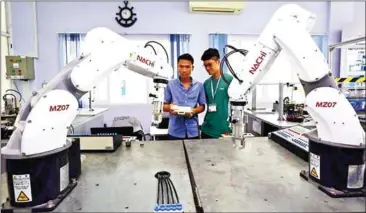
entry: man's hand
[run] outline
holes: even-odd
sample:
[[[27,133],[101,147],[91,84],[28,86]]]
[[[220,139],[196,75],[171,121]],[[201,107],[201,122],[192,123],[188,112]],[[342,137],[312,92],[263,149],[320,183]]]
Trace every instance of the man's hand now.
[[[175,103],[173,103],[169,105],[169,112],[174,115],[177,115],[177,111],[176,113],[175,108],[176,107]]]
[[[195,111],[193,110],[190,112],[188,112],[184,114],[184,117],[188,118],[192,118],[195,114]]]

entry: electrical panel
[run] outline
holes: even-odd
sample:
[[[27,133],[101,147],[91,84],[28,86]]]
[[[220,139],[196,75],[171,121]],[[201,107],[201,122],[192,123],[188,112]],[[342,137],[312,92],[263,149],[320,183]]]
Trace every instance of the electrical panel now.
[[[33,80],[35,79],[34,64],[34,59],[33,57],[19,56],[6,56],[6,77],[7,79],[18,80]]]

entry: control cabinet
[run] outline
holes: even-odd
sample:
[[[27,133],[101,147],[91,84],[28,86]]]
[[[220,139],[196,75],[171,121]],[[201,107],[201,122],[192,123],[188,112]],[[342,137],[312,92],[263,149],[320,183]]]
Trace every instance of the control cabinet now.
[[[33,57],[19,56],[6,56],[6,77],[7,79],[20,80],[31,80],[35,79],[34,64],[34,59]]]

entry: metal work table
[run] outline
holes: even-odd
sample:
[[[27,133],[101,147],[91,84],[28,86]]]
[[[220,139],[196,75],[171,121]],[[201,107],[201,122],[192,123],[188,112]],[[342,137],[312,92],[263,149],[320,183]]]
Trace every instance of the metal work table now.
[[[343,212],[360,211],[365,212],[365,199],[361,198],[333,199],[329,197],[314,186],[300,177],[299,172],[304,169],[307,169],[307,163],[303,161],[285,149],[263,137],[247,139],[246,146],[243,150],[234,149],[230,140],[204,140],[186,141],[186,147],[195,181],[198,188],[201,204],[205,212],[280,212],[284,211],[289,212],[323,212],[338,211]]]
[[[171,173],[171,179],[175,186],[181,203],[185,212],[194,212],[195,208],[192,191],[187,169],[182,141],[157,141],[145,143],[141,148],[138,142],[133,144],[130,148],[123,146],[113,153],[109,153],[85,154],[86,157],[82,165],[82,173],[78,181],[78,184],[73,190],[61,203],[53,212],[153,212],[156,203],[157,195],[157,179],[153,176],[160,171],[167,171]]]
[[[276,127],[282,128],[286,128],[294,126],[301,124],[303,126],[312,126],[316,125],[312,121],[300,123],[297,122],[281,121],[278,120],[278,113],[271,112],[265,111],[266,112],[257,111],[259,112],[254,112],[249,110],[245,110],[245,114],[255,117],[263,121]]]
[[[207,140],[194,140],[185,142],[190,163],[202,206],[205,212],[237,212],[264,211],[313,212],[340,211],[338,212],[365,211],[365,198],[358,198],[332,199],[312,185],[301,178],[299,174],[301,170],[306,169],[308,164],[277,144],[269,141],[265,136],[256,138],[248,138],[244,149],[240,150],[233,148],[230,139]],[[137,143],[132,143],[132,147],[128,148],[123,145],[120,149],[113,153],[86,154],[82,164],[82,174],[79,179],[76,187],[54,211],[60,212],[152,212],[156,202],[157,186],[157,181],[154,177],[155,173],[162,170],[169,171],[172,175],[171,179],[176,187],[185,212],[196,212],[194,201],[182,141],[157,141],[148,142],[142,147]],[[6,188],[3,183],[3,195]]]
[[[257,134],[261,136],[267,136],[269,132],[276,131],[280,129],[288,128],[299,125],[306,127],[311,127],[316,125],[313,121],[303,122],[302,123],[285,121],[279,121],[278,118],[278,113],[276,113],[269,111],[260,111],[262,110],[254,111],[246,110],[244,111],[245,115],[248,115],[248,123],[246,131],[253,134]],[[260,133],[257,132],[259,131]]]
[[[159,129],[154,126],[151,126],[150,129],[150,135],[152,136],[152,140],[156,141],[154,140],[156,140],[156,136],[167,136],[168,134],[168,129]]]
[[[77,115],[72,124],[75,133],[90,133],[90,127],[103,127],[104,122],[104,118],[102,113],[99,114],[90,116],[84,115]]]

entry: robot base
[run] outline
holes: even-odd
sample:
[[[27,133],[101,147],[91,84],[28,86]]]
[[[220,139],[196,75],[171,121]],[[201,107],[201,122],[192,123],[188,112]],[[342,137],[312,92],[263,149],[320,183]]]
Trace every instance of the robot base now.
[[[77,184],[76,179],[73,175],[73,165],[68,166],[69,162],[73,164],[73,159],[69,155],[71,143],[67,145],[67,146],[51,152],[40,155],[28,157],[8,158],[6,160],[7,181],[9,198],[7,198],[7,202],[2,204],[2,208],[1,212],[9,212],[29,210],[32,212],[45,212],[54,210],[71,191]]]
[[[15,207],[11,205],[11,203],[9,199],[4,203],[2,205],[1,213],[26,212],[50,212],[57,208],[57,207],[70,192],[76,187],[77,183],[76,181],[71,182],[68,187],[63,191],[54,199],[42,204],[34,206],[26,207]]]
[[[341,145],[320,141],[315,137],[308,135],[309,139],[309,166],[308,171],[302,170],[299,175],[306,180],[317,185],[317,188],[332,198],[351,197],[365,197],[366,195],[365,163],[364,159],[365,151],[365,147],[353,147],[339,146]]]
[[[342,191],[327,187],[317,184],[316,184],[318,189],[323,192],[329,196],[333,198],[337,198],[356,197],[365,197],[366,195],[366,190],[364,189],[359,190],[361,191],[352,191],[342,190]],[[303,170],[300,172],[300,176],[307,181],[314,183],[309,177],[308,171]]]

